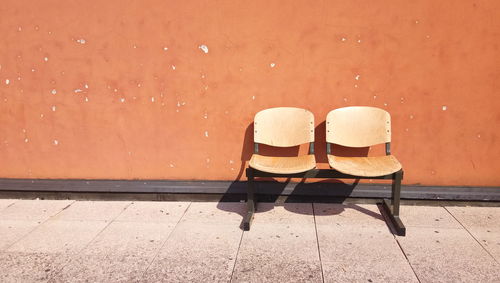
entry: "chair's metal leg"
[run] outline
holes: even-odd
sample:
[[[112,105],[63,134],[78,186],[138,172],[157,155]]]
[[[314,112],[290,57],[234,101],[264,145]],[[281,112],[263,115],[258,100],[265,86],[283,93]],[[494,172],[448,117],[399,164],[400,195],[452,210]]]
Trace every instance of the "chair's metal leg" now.
[[[252,170],[248,168],[247,175],[248,180],[247,182],[248,186],[247,191],[247,213],[245,219],[244,218],[243,228],[246,232],[250,230],[250,224],[253,218],[256,206],[255,199],[254,184]]]
[[[392,185],[392,193],[391,202],[384,198],[383,206],[387,213],[396,231],[399,236],[405,236],[406,232],[406,229],[399,216],[400,208],[401,183],[403,171],[401,170],[395,173]]]

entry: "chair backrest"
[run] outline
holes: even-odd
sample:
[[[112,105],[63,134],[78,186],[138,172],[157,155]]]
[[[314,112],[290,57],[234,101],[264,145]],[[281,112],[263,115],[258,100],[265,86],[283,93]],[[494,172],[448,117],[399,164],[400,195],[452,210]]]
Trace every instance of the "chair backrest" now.
[[[346,107],[333,110],[328,113],[326,123],[326,139],[327,143],[332,143],[350,147],[366,147],[383,143],[389,143],[391,140],[391,121],[390,114],[386,111],[380,108],[361,106],[354,106],[350,107]]]
[[[254,142],[256,143],[279,147],[289,147],[311,142],[314,142],[314,117],[312,113],[305,109],[290,107],[278,107],[263,110],[257,113],[254,120]]]

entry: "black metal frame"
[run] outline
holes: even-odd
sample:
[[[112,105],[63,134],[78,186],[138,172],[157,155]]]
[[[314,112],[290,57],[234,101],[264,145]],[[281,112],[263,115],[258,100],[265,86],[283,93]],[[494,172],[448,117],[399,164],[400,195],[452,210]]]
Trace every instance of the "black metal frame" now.
[[[404,237],[406,233],[406,229],[399,216],[400,208],[401,182],[403,178],[403,169],[394,173],[382,176],[372,177],[367,177],[351,175],[342,173],[333,169],[314,169],[299,173],[291,174],[280,174],[265,172],[250,167],[246,169],[246,175],[248,180],[247,197],[247,212],[243,224],[243,229],[248,232],[256,207],[255,187],[254,180],[255,177],[269,177],[302,178],[347,179],[388,179],[392,180],[392,185],[391,200],[383,199],[382,205],[395,229],[396,234]],[[309,154],[314,154],[314,144],[312,141],[309,148]],[[386,154],[390,156],[390,143],[386,143]],[[331,154],[331,144],[327,142],[327,153]],[[258,154],[258,144],[254,143],[254,153]]]

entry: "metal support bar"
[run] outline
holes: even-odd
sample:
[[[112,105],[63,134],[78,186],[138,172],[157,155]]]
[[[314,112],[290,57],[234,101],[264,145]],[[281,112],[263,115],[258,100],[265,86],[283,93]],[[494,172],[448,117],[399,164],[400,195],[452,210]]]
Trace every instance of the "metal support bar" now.
[[[403,171],[401,170],[395,173],[384,176],[372,177],[366,177],[344,174],[332,169],[314,169],[304,172],[293,174],[277,174],[260,171],[249,167],[246,172],[248,183],[247,214],[244,221],[243,229],[248,231],[250,229],[250,225],[255,209],[256,202],[254,194],[254,177],[275,177],[298,178],[318,178],[341,179],[393,179],[392,188],[391,201],[384,199],[383,202],[383,206],[389,217],[391,222],[395,228],[398,235],[403,236],[406,234],[406,228],[399,217],[400,207],[401,183],[403,175]]]
[[[248,180],[247,197],[247,213],[244,220],[243,224],[243,228],[245,231],[249,231],[251,222],[252,221],[256,206],[255,197],[254,179],[253,172],[254,171],[251,167],[246,170]]]
[[[383,206],[387,213],[398,235],[403,236],[406,234],[406,229],[400,218],[399,219],[400,205],[401,183],[403,173],[402,169],[394,174],[394,177],[392,185],[392,189],[391,202],[384,198]]]
[[[309,147],[309,154],[314,154],[315,152],[315,147],[314,142],[310,142]]]
[[[254,143],[254,153],[257,154],[259,153],[259,144],[258,143]]]
[[[385,143],[385,147],[386,155],[390,155],[391,153],[391,144],[392,143],[389,142]]]
[[[277,177],[290,178],[325,178],[348,179],[393,179],[393,174],[388,175],[384,176],[372,177],[366,177],[344,174],[335,170],[331,169],[314,169],[304,172],[292,174],[282,174],[270,173],[253,169],[252,173],[254,177],[274,177],[279,178]]]

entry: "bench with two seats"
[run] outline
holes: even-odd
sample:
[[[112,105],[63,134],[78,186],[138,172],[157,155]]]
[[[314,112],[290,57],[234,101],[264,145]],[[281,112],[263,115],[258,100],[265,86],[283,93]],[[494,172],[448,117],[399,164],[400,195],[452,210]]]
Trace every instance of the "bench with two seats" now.
[[[248,180],[247,197],[247,214],[243,223],[244,230],[249,230],[256,207],[255,188],[255,177],[262,177],[357,179],[392,179],[392,192],[390,200],[384,199],[382,204],[398,235],[405,235],[406,229],[399,216],[401,182],[403,175],[403,170],[401,164],[391,153],[391,121],[390,114],[385,110],[373,107],[359,106],[353,106],[336,109],[328,113],[326,120],[326,150],[330,169],[316,169],[316,163],[314,153],[314,116],[310,111],[300,108],[286,107],[270,108],[257,113],[254,120],[254,153],[250,159],[246,174]],[[369,147],[379,144],[385,144],[386,155],[365,157],[343,157],[332,154],[332,144],[348,147]],[[290,157],[266,156],[259,154],[259,143],[274,147],[289,147],[298,146],[309,142],[309,151],[307,155]]]

